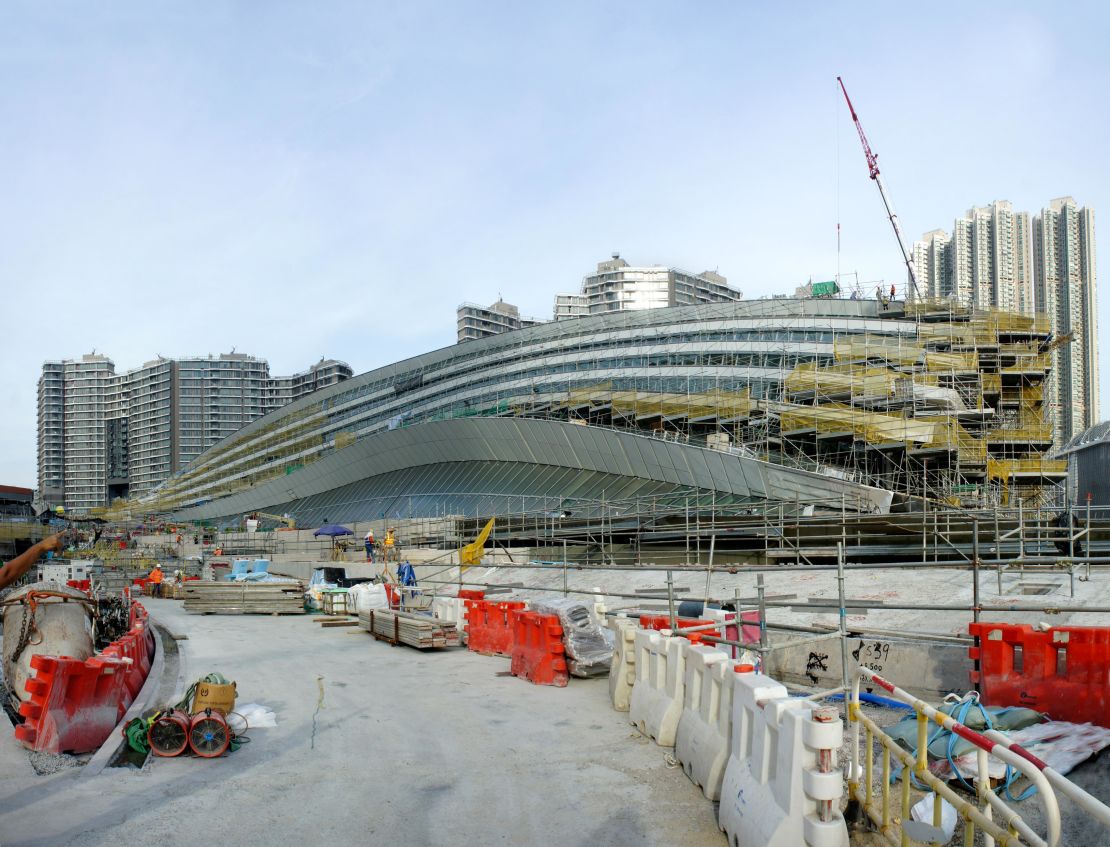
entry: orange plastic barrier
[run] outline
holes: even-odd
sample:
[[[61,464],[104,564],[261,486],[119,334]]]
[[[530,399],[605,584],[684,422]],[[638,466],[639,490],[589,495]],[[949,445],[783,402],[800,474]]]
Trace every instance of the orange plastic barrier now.
[[[485,592],[481,590],[471,590],[461,589],[457,592],[457,596],[459,599],[470,600],[483,600],[485,596]]]
[[[976,685],[986,705],[1021,706],[1046,712],[1054,719],[1079,723],[1088,722],[1110,727],[1110,687],[1107,682],[1110,671],[1110,627],[1065,626],[1039,630],[1027,625],[980,623],[969,624],[969,633],[977,638],[977,645],[969,649],[970,659],[979,661],[979,670],[970,672],[971,682]]]
[[[105,741],[142,687],[150,668],[154,650],[153,634],[149,628],[147,612],[139,603],[132,603],[131,626],[127,633],[104,649],[100,654],[84,661],[71,658],[37,655],[30,660],[36,675],[25,682],[30,698],[19,706],[26,721],[15,729],[15,737],[25,746],[40,752],[57,753],[63,752],[82,753],[94,750]]]
[[[496,602],[483,600],[466,600],[467,644],[469,650],[487,655],[511,656],[514,643],[514,633],[512,613],[525,609],[525,603],[517,601]]]
[[[644,629],[659,630],[670,629],[670,617],[666,616],[641,615],[639,621],[640,627]],[[693,619],[676,617],[676,626],[680,628],[710,625],[718,622],[710,620]],[[701,643],[702,635],[718,635],[714,630],[706,630],[702,632],[690,633],[684,636],[693,644]]]
[[[569,676],[563,641],[563,632],[557,615],[545,615],[537,612],[515,611],[513,615],[514,642],[511,657],[511,675],[529,680],[534,684],[567,687]]]
[[[79,590],[87,592],[91,590],[91,580],[68,580],[66,583],[67,586]]]
[[[96,749],[109,735],[126,709],[122,704],[131,700],[125,694],[126,664],[119,658],[106,659],[94,657],[82,662],[72,658],[37,655],[30,660],[36,675],[24,684],[31,697],[20,705],[20,713],[26,720],[14,730],[16,739],[33,750],[50,753],[83,753]]]

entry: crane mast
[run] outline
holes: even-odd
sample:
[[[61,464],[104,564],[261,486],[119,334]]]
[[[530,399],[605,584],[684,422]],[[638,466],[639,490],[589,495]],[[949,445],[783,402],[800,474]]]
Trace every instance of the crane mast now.
[[[838,75],[837,80],[841,88],[850,111],[851,117],[857,129],[868,166],[870,178],[876,183],[903,256],[912,288],[912,293],[915,298],[920,296],[915,268],[896,214],[889,200],[878,165],[877,156],[872,150],[862,126],[841,78]]]

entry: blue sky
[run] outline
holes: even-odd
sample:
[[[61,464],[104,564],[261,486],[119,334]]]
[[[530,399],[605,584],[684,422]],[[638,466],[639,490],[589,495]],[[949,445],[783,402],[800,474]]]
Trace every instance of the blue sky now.
[[[824,279],[837,271],[836,222],[842,222],[841,270],[867,279],[903,280],[900,257],[834,79],[844,75],[909,238],[950,223],[969,207],[1004,198],[1033,213],[1063,194],[1109,215],[1107,12],[1097,4],[951,3],[897,4],[886,14],[876,4],[634,3],[7,3],[0,6],[0,186],[0,277],[7,300],[6,361],[0,386],[0,483],[35,485],[35,384],[42,361],[103,351],[123,370],[155,357],[240,351],[266,357],[274,374],[301,370],[323,355],[345,359],[359,372],[454,341],[456,305],[504,298],[530,314],[547,318],[555,292],[576,289],[583,275],[615,249],[634,263],[717,269],[751,296],[789,292],[812,275]],[[1102,294],[1100,326],[1110,326],[1108,297]]]

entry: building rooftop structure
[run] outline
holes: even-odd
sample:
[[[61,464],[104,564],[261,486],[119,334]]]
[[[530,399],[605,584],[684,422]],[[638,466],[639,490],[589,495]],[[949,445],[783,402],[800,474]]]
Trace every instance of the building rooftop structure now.
[[[542,322],[535,318],[521,316],[517,307],[500,299],[488,307],[482,307],[473,303],[463,303],[457,307],[457,341],[461,343],[535,325]]]
[[[576,294],[558,294],[555,299],[554,318],[559,320],[618,311],[629,311],[718,302],[737,301],[742,298],[742,292],[728,285],[726,278],[715,271],[693,273],[676,268],[660,266],[632,266],[617,253],[613,253],[610,259],[598,263],[596,272],[583,279],[580,292]]]

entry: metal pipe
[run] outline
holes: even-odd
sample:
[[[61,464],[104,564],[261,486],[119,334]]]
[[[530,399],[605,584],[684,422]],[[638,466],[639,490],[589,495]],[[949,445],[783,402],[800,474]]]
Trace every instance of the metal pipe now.
[[[972,562],[973,568],[973,621],[979,622],[979,609],[980,605],[979,588],[979,567],[980,563],[979,548],[979,525],[978,520],[976,517],[973,521],[973,558]]]
[[[972,570],[972,563],[966,559],[947,560],[931,561],[925,564],[918,562],[845,562],[845,570]],[[743,573],[778,572],[776,573],[835,571],[839,567],[834,564],[779,565],[726,564],[713,566],[716,572],[726,572],[731,575]],[[648,564],[637,565],[568,563],[570,569],[582,571],[601,570],[647,572],[687,572],[701,574],[705,572],[705,565],[670,565]],[[562,563],[558,561],[530,561],[514,563],[483,563],[480,567],[493,568],[543,570],[562,569]],[[1035,565],[1044,565],[1046,570],[1061,570],[1063,566],[1061,557],[1026,557],[1021,563]],[[1110,557],[1075,557],[1075,563],[1101,565],[1110,568]],[[1019,564],[1019,559],[1008,560],[1010,564]],[[412,562],[417,567],[425,566],[423,562]]]
[[[671,571],[667,571],[667,590],[668,610],[670,627],[673,631],[676,625],[676,615],[674,599],[674,595],[673,576]]]
[[[842,544],[838,543],[837,552],[838,572],[837,576],[838,590],[838,602],[839,610],[838,621],[842,667],[842,688],[847,689],[849,683],[846,614],[845,599],[844,551]]]
[[[766,648],[768,644],[766,620],[766,611],[767,605],[765,596],[764,577],[762,573],[757,575],[757,589],[760,637],[759,642],[761,648]],[[739,615],[739,608],[736,613]]]
[[[990,613],[1013,612],[1038,612],[1051,614],[1070,613],[1087,613],[1110,614],[1110,606],[1060,606],[1020,604],[982,606],[981,611]],[[962,605],[928,604],[890,604],[859,600],[849,600],[846,607],[882,611],[924,610],[929,611],[958,611],[969,612],[972,608]],[[516,584],[503,584],[483,582],[475,580],[463,580],[459,582],[427,579],[423,582],[433,584],[470,585],[492,589],[503,589],[562,593],[562,589]],[[797,601],[763,601],[764,608],[793,608],[805,605],[805,612],[839,608],[839,604],[832,602],[819,602],[801,603]],[[644,595],[605,591],[606,596],[624,599],[644,600],[653,598]],[[592,590],[568,589],[568,594],[593,596],[597,593]],[[685,599],[706,602],[720,602],[720,598],[707,598],[689,597]]]

